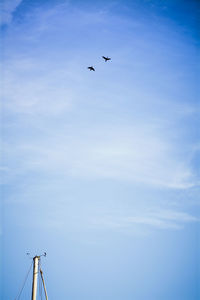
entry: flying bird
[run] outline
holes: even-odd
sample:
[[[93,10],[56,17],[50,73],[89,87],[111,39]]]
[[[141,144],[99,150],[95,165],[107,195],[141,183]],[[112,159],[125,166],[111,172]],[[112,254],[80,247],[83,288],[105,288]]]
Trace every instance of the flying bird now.
[[[106,62],[110,60],[111,60],[111,58],[103,56],[102,57],[105,61]]]
[[[92,66],[91,66],[87,68],[91,71],[95,71],[94,67]]]

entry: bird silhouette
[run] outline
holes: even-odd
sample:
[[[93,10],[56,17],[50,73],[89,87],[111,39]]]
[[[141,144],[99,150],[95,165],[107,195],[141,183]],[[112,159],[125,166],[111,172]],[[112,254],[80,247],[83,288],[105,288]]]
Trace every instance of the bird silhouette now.
[[[103,56],[102,57],[105,61],[106,62],[110,60],[111,60],[111,58]]]
[[[94,67],[92,66],[91,66],[87,68],[91,71],[95,71]]]

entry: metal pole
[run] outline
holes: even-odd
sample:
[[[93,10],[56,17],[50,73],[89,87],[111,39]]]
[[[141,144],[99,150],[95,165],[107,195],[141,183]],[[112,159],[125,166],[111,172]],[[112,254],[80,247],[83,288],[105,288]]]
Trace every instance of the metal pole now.
[[[35,256],[33,259],[34,263],[33,268],[33,275],[32,290],[32,300],[36,300],[37,290],[37,284],[38,270],[38,266],[40,257],[39,256]]]
[[[40,267],[40,272],[43,284],[44,292],[45,292],[45,296],[46,300],[48,300],[48,298],[45,284],[43,274],[43,272]]]

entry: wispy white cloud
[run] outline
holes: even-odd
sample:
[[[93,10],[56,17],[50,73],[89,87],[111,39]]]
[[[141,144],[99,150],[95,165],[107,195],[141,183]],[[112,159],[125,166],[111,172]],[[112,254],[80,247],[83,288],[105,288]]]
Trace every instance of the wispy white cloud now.
[[[143,226],[147,229],[169,229],[176,230],[181,229],[187,224],[194,222],[199,222],[198,218],[194,216],[184,212],[175,211],[171,210],[166,210],[157,210],[146,212],[142,212],[136,213],[132,216],[126,216],[124,217],[109,215],[93,219],[94,226],[105,228],[113,229],[117,230],[130,231],[136,226]]]
[[[13,156],[19,163],[16,167],[20,173],[32,171],[39,171],[48,174],[61,174],[76,178],[101,178],[114,179],[118,181],[126,181],[166,188],[176,188],[180,189],[189,188],[197,184],[197,181],[190,166],[190,162],[186,156],[190,157],[190,153],[180,158],[179,150],[170,141],[161,136],[160,128],[138,124],[134,126],[124,127],[114,127],[109,124],[106,127],[104,123],[104,126],[96,125],[92,128],[81,129],[80,133],[68,126],[61,128],[62,134],[55,134],[55,130],[43,132],[42,136],[47,135],[44,139],[33,140],[26,144],[22,143],[16,146],[14,152],[12,148],[7,149],[7,154],[11,161]]]
[[[18,6],[20,5],[23,0],[1,0],[0,5],[0,12],[1,10],[0,17],[0,25],[9,24],[12,20],[12,16]]]
[[[20,74],[20,70],[25,69],[27,68],[33,72],[37,69],[37,64],[33,65],[28,62],[24,62],[20,60],[19,63],[21,63],[20,68],[18,71],[11,74],[6,73],[6,79],[4,83],[4,91],[5,89],[4,98],[7,100],[6,105],[7,109],[16,113],[25,113],[31,115],[57,115],[61,114],[65,111],[69,111],[72,104],[73,97],[73,93],[70,94],[68,87],[59,82],[61,78],[56,78],[55,74],[52,73],[47,76],[43,76],[38,74],[37,78],[29,79],[28,80],[24,78],[16,77],[16,74]],[[42,68],[38,66],[37,72]]]
[[[97,230],[109,232],[110,231],[120,232],[124,234],[145,235],[156,230],[180,230],[190,224],[199,222],[200,218],[186,212],[167,209],[154,209],[141,211],[141,209],[127,212],[117,212],[116,210],[109,213],[105,211],[89,213],[88,211],[83,209],[81,215],[76,211],[72,210],[71,213],[66,213],[66,209],[58,205],[57,206],[46,211],[46,215],[42,219],[38,219],[36,215],[37,222],[30,223],[30,227],[41,227],[47,230],[57,230],[61,231],[68,226],[68,230],[73,231],[86,230]]]

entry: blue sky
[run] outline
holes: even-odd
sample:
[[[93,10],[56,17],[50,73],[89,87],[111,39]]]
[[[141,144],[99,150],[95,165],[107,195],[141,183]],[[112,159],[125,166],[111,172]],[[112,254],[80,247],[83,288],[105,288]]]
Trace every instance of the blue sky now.
[[[1,238],[3,267],[1,275],[3,280],[1,291],[2,299],[15,299],[31,261],[25,255],[28,250],[34,255],[47,251],[47,258],[42,260],[48,293],[50,299],[159,300],[197,300],[200,294],[199,269],[199,129],[199,103],[197,97],[197,59],[199,42],[197,16],[199,9],[198,1],[138,1],[56,1],[6,0],[1,3],[1,117],[2,147],[1,172],[2,209]],[[22,300],[30,297],[30,279],[22,295]],[[101,55],[110,56],[112,60],[106,63],[102,60]],[[94,73],[86,70],[91,64],[97,69]]]

